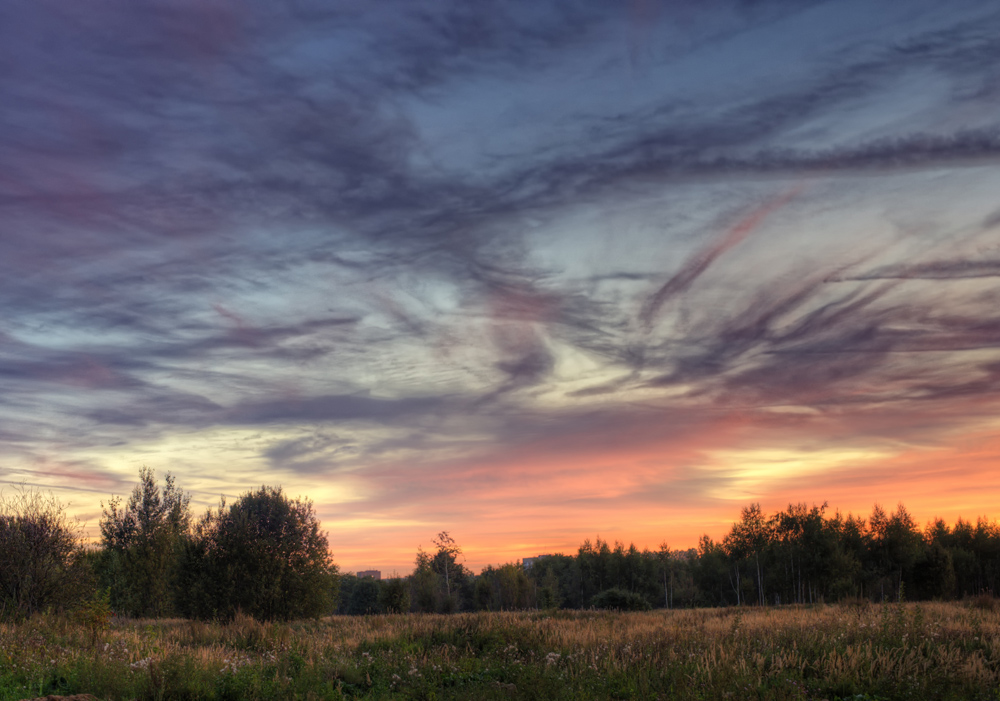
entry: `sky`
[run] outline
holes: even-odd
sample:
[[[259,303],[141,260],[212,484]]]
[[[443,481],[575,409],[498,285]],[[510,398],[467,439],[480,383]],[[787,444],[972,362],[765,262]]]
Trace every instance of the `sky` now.
[[[658,1],[246,0],[17,0],[0,4],[0,486],[49,489],[96,535],[103,501],[129,493],[143,464],[191,493],[195,514],[265,483],[313,501],[341,570],[410,571],[417,548],[449,530],[471,569],[549,552],[573,552],[586,537],[687,549],[705,532],[718,540],[752,501],[771,512],[802,501],[862,514],[903,502],[918,521],[997,516],[1000,478],[1000,10],[996,2],[743,0]]]

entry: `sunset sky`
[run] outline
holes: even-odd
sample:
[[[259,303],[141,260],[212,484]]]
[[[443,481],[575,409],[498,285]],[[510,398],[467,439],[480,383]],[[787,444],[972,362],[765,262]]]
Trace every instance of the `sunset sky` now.
[[[704,532],[718,539],[751,501],[770,512],[804,500],[863,514],[902,501],[917,519],[1000,516],[1000,9],[994,1],[681,1],[239,0],[35,0],[0,3],[0,488],[23,484],[51,490],[97,534],[101,500],[129,493],[143,464],[192,493],[195,513],[264,483],[313,500],[340,568],[409,572],[417,548],[448,529],[473,569],[541,553],[572,552],[587,537],[686,549]]]

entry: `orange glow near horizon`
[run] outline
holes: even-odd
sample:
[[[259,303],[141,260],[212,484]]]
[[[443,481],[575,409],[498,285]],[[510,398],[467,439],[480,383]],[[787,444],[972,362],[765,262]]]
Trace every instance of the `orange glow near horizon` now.
[[[600,538],[655,550],[664,541],[673,549],[695,548],[702,534],[721,541],[744,506],[759,501],[767,514],[784,509],[791,503],[828,504],[827,515],[852,513],[867,518],[876,503],[891,511],[902,502],[921,527],[938,517],[953,525],[957,519],[997,518],[996,498],[1000,493],[1000,475],[995,468],[1000,454],[1000,438],[987,430],[956,437],[951,445],[933,448],[911,448],[866,458],[860,453],[840,455],[815,451],[815,470],[798,464],[793,472],[754,476],[743,493],[717,499],[706,495],[671,504],[659,502],[658,493],[666,494],[685,477],[725,471],[726,483],[741,482],[741,465],[695,464],[696,450],[687,455],[692,464],[685,468],[655,452],[644,455],[639,451],[567,465],[564,461],[490,468],[505,477],[483,494],[472,491],[447,492],[423,506],[432,513],[452,499],[459,500],[458,517],[434,524],[381,528],[368,532],[338,528],[330,521],[331,545],[344,572],[372,567],[408,573],[418,545],[433,551],[431,541],[438,530],[448,530],[464,549],[466,565],[477,571],[486,564],[497,564],[545,553],[574,554],[585,539]],[[443,481],[480,483],[472,477],[490,471],[485,468],[464,471],[438,472]]]
[[[385,573],[409,573],[418,547],[433,551],[432,540],[439,531],[448,530],[464,551],[464,561],[472,570],[546,553],[574,554],[585,539],[597,538],[656,550],[664,541],[673,549],[695,548],[702,534],[721,541],[744,506],[758,501],[769,515],[793,503],[828,504],[828,517],[836,511],[867,517],[876,502],[890,511],[902,502],[921,526],[938,517],[953,525],[956,519],[997,518],[996,498],[1000,493],[1000,438],[993,422],[963,420],[964,414],[989,415],[992,404],[952,405],[955,427],[939,415],[937,431],[924,431],[907,441],[880,438],[906,419],[884,411],[854,412],[825,416],[764,412],[675,412],[669,425],[644,417],[626,419],[620,429],[582,434],[551,432],[504,450],[437,460],[416,454],[403,461],[387,460],[316,482],[304,474],[268,478],[253,471],[229,477],[247,486],[228,494],[229,500],[258,483],[282,483],[288,496],[312,498],[340,570],[380,569]],[[89,473],[70,464],[50,462],[34,470],[86,525],[91,538],[96,537],[101,505],[113,494],[127,495],[132,486],[128,474]],[[180,488],[194,492],[194,516],[217,503],[217,480],[175,474]],[[183,456],[192,439],[182,439],[152,447],[144,460],[160,477]],[[231,461],[247,460],[257,449],[251,444],[226,458]],[[204,445],[242,445],[242,441],[208,436]],[[920,414],[910,413],[911,422],[924,421]],[[864,438],[864,429],[875,430],[874,438]]]

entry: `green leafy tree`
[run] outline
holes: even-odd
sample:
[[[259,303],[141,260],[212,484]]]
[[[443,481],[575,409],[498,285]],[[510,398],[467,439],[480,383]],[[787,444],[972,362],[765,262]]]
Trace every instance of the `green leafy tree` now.
[[[358,579],[353,588],[347,607],[347,614],[352,615],[360,615],[377,614],[383,612],[380,599],[380,589],[379,582],[368,577]]]
[[[494,588],[489,578],[483,574],[492,567],[488,565],[476,580],[474,587],[474,606],[476,610],[483,611],[489,611],[493,610],[494,604]]]
[[[662,579],[664,603],[665,608],[672,608],[671,603],[671,597],[673,586],[674,573],[673,568],[673,560],[668,543],[665,541],[660,544],[656,557]]]
[[[243,495],[229,507],[222,501],[216,511],[210,511],[198,522],[187,564],[191,595],[187,600],[188,613],[203,618],[232,618],[238,610],[261,620],[283,620],[319,616],[331,611],[338,572],[328,548],[328,542],[309,500],[288,499],[279,487],[263,486]]]
[[[790,504],[786,511],[777,513],[768,520],[771,528],[770,549],[777,576],[775,593],[779,601],[804,603],[817,601],[829,590],[832,594],[837,573],[851,574],[844,569],[851,569],[850,559],[838,549],[840,518],[829,520],[824,517],[827,506],[825,502],[819,506],[814,505],[810,508],[804,503]],[[840,582],[837,586],[838,591],[844,588],[851,589],[849,585]]]
[[[586,605],[589,599],[582,601],[579,594],[581,586],[581,573],[577,556],[558,554],[550,554],[538,558],[531,567],[523,568],[529,580],[533,591],[535,591],[538,605],[545,608],[546,588],[558,598],[558,607],[578,608]]]
[[[445,611],[452,611],[457,610],[462,606],[457,594],[465,583],[469,573],[457,560],[462,553],[461,549],[447,531],[441,531],[433,541],[437,547],[437,551],[432,558],[431,565],[434,571],[441,576],[444,586],[444,595],[442,600]]]
[[[541,579],[541,585],[538,590],[538,604],[539,608],[548,609],[558,609],[562,601],[558,578],[551,566],[545,567],[545,572]]]
[[[476,602],[478,608],[491,610],[518,610],[533,607],[532,592],[532,583],[521,563],[506,563],[499,566],[488,566],[480,573],[475,590]]]
[[[410,578],[412,593],[411,599],[414,610],[418,612],[431,613],[438,611],[440,595],[440,577],[433,569],[431,556],[421,548],[418,548],[414,571]]]
[[[524,569],[520,564],[506,563],[497,569],[497,579],[499,594],[500,610],[517,610],[524,609],[534,606],[531,597],[531,584]]]
[[[433,555],[419,548],[415,561],[415,569],[410,578],[411,602],[414,610],[420,612],[435,612],[448,613],[476,606],[475,582],[470,573],[458,560],[462,553],[461,549],[447,531],[441,531],[433,541],[437,548]]]
[[[771,528],[758,502],[742,509],[740,521],[734,524],[730,533],[726,538],[727,550],[735,561],[749,560],[756,577],[756,585],[757,603],[762,606],[765,602],[765,596],[762,565],[762,555],[771,539]],[[735,571],[736,586],[738,598],[742,593],[742,583],[738,563]]]
[[[575,592],[575,599],[579,607],[586,606],[594,595],[603,589],[603,573],[600,564],[600,547],[603,543],[598,536],[596,546],[592,544],[589,538],[585,539],[578,549],[576,558],[576,563],[579,573],[578,586]]]
[[[352,596],[355,587],[360,580],[354,573],[349,572],[341,574],[338,578],[336,604],[335,611],[337,614],[348,615]]]
[[[410,610],[410,590],[408,584],[404,578],[398,577],[394,577],[382,581],[379,601],[382,610],[387,613],[404,613]]]
[[[956,591],[959,596],[972,596],[977,595],[985,589],[985,581],[983,574],[982,564],[976,552],[975,540],[975,529],[970,522],[959,517],[943,543],[948,548],[951,555],[956,576]]]
[[[888,531],[889,516],[880,504],[875,504],[868,520],[868,545],[867,562],[873,587],[872,594],[874,594],[874,586],[878,587],[878,600],[886,600],[885,586],[893,566]]]
[[[133,616],[158,617],[171,615],[176,609],[177,579],[180,560],[190,529],[190,497],[177,487],[172,476],[167,474],[162,493],[150,468],[142,467],[139,473],[140,480],[123,506],[120,497],[113,497],[104,511],[100,524],[102,539],[101,571],[103,583],[110,591],[110,601],[113,609]]]
[[[974,537],[974,552],[979,563],[979,569],[982,574],[982,582],[981,591],[993,593],[1000,593],[1000,525],[983,517],[978,517]]]
[[[842,517],[839,513],[831,521],[830,526],[837,540],[837,546],[841,559],[834,568],[835,576],[832,592],[837,598],[863,597],[871,593],[864,565],[868,539],[866,519],[849,513],[847,517]]]
[[[901,502],[892,514],[887,515],[879,505],[875,505],[869,521],[870,527],[870,545],[879,578],[879,589],[881,598],[886,598],[885,586],[889,587],[890,592],[895,592],[895,598],[902,599],[904,578],[911,574],[913,567],[920,555],[922,542],[922,537],[913,519]]]
[[[697,550],[693,548],[684,551],[672,551],[670,564],[672,581],[670,596],[670,608],[681,606],[692,606],[697,605],[699,598],[699,592],[694,580],[695,568],[698,559]]]
[[[955,572],[950,552],[939,542],[932,541],[923,545],[919,558],[914,569],[915,594],[920,598],[944,599],[949,597],[953,594],[955,587]]]
[[[732,602],[728,595],[728,589],[731,577],[730,572],[731,568],[728,556],[722,545],[716,543],[707,535],[703,535],[699,541],[696,561],[693,570],[694,581],[699,591],[698,602],[703,605],[724,605]],[[736,604],[741,601],[736,598]]]

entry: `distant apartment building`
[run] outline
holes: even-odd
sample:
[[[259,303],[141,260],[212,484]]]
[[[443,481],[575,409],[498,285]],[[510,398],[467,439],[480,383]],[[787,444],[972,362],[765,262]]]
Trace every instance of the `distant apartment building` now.
[[[524,569],[530,569],[533,565],[536,562],[540,559],[551,556],[551,554],[542,554],[531,557],[527,557],[522,559],[522,565]]]
[[[357,572],[356,576],[359,578],[370,578],[376,580],[381,580],[381,571],[377,570],[366,570]]]

